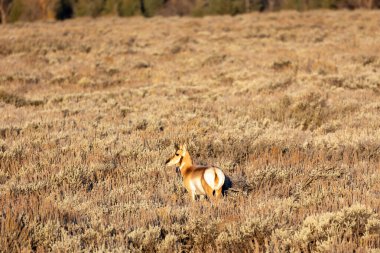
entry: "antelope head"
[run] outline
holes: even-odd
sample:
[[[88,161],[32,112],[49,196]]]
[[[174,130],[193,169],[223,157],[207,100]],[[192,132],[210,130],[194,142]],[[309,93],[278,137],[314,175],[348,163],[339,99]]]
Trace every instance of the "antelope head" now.
[[[175,165],[176,167],[176,171],[179,172],[180,170],[184,165],[184,158],[188,155],[186,146],[185,144],[183,145],[179,145],[181,146],[175,145],[176,153],[166,161],[166,165],[169,166]]]

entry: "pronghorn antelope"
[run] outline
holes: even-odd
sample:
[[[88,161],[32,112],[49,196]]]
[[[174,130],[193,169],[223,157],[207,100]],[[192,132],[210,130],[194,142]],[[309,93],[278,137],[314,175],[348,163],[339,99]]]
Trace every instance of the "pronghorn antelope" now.
[[[195,200],[196,195],[206,196],[210,199],[215,198],[219,198],[222,193],[222,187],[225,180],[225,176],[221,169],[211,166],[194,166],[190,155],[187,149],[185,144],[180,146],[176,146],[176,151],[174,155],[166,161],[166,166],[176,165],[176,168],[180,170],[183,179],[183,183],[185,187],[191,196],[192,199]]]

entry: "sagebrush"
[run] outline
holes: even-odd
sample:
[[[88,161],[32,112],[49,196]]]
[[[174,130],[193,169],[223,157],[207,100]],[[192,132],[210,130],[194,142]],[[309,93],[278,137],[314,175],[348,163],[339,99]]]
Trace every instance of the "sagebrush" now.
[[[380,248],[380,178],[379,174],[380,162],[380,33],[378,27],[380,16],[378,11],[325,11],[252,14],[233,17],[179,18],[84,18],[61,22],[15,24],[0,28],[0,250],[5,251],[40,251],[225,252],[367,252]],[[186,143],[196,164],[213,164],[222,168],[233,184],[227,195],[214,206],[205,199],[192,204],[175,170],[164,167],[164,162],[174,152],[173,143]]]

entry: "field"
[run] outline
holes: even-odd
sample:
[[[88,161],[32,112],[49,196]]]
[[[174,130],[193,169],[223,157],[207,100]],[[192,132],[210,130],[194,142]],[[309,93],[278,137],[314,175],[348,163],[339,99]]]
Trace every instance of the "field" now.
[[[184,17],[122,18],[105,17],[96,19],[83,18],[60,22],[15,23],[0,28],[0,251],[75,252],[83,251],[148,252],[351,252],[380,252],[380,11],[339,11],[285,12],[197,18]],[[173,143],[186,143],[196,164],[213,164],[222,168],[234,184],[225,197],[213,205],[207,199],[192,203],[175,168],[164,167],[164,161],[175,152]]]

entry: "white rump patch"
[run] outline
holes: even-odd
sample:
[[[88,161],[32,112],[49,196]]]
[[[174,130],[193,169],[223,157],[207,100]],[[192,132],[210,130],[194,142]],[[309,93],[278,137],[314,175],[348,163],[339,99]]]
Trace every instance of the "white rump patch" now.
[[[215,188],[216,190],[221,188],[224,184],[225,180],[225,176],[223,172],[219,168],[215,168],[215,171],[219,180],[218,183]]]
[[[221,188],[223,185],[225,180],[225,176],[223,172],[218,168],[209,168],[207,169],[206,169],[204,174],[204,178],[206,182],[213,190],[217,190]],[[218,181],[217,186],[215,183],[215,178],[217,175]]]
[[[207,184],[214,190],[215,188],[215,172],[214,168],[209,168],[205,170],[204,174],[204,178]]]

